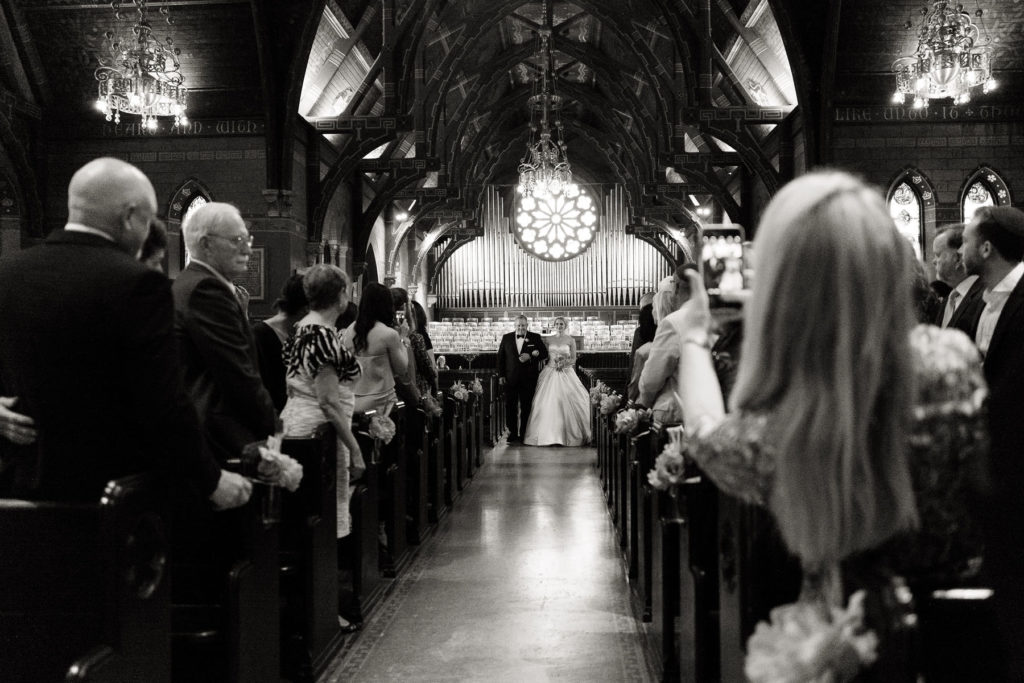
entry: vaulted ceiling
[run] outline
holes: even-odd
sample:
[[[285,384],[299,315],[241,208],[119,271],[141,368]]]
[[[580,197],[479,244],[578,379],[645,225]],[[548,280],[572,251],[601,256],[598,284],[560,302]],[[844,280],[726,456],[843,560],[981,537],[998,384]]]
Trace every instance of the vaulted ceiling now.
[[[504,0],[178,0],[149,3],[156,34],[171,33],[180,47],[192,117],[255,116],[317,120],[394,116],[399,125],[388,135],[361,137],[329,124],[323,133],[341,159],[325,166],[326,200],[342,175],[353,172],[362,158],[423,159],[418,171],[400,179],[386,170],[363,170],[373,189],[446,185],[470,190],[488,183],[511,184],[530,129],[528,100],[540,72],[540,32],[550,26],[556,91],[568,101],[562,115],[574,171],[582,181],[625,184],[638,204],[643,184],[688,181],[728,203],[738,169],[745,166],[770,193],[779,177],[779,127],[800,114],[810,150],[821,133],[822,111],[838,103],[886,104],[893,88],[891,61],[913,50],[925,0],[587,0],[531,2]],[[0,63],[0,86],[25,106],[41,108],[47,126],[69,125],[94,113],[92,73],[105,49],[104,35],[116,22],[109,3],[68,0],[0,0],[0,37],[6,51]],[[989,98],[1017,98],[1023,84],[1024,0],[964,0],[991,44],[994,66],[1003,88]],[[746,107],[751,113],[726,115],[719,123],[706,117],[711,108]],[[160,24],[163,10],[174,24]]]

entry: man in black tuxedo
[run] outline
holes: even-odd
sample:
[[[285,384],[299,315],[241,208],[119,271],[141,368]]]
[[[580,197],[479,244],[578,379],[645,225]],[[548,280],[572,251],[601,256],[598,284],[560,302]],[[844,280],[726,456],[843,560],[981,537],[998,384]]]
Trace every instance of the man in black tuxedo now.
[[[547,349],[539,334],[528,331],[528,319],[523,314],[516,318],[515,331],[503,336],[497,353],[497,369],[500,383],[504,388],[506,407],[506,420],[509,430],[508,443],[521,442],[528,422],[541,366],[548,357]]]
[[[1020,502],[1024,488],[1024,262],[1024,211],[1005,206],[980,208],[965,229],[961,251],[967,273],[979,275],[984,285],[985,306],[979,318],[975,340],[984,357],[984,373],[989,386],[989,404],[991,484],[982,511],[986,533],[985,568],[991,577],[995,590],[994,602],[999,612],[1010,669],[1007,680],[1024,680],[1024,600],[1024,551],[1020,548],[1024,534],[1024,505]]]
[[[174,282],[175,332],[178,338],[186,387],[193,400],[210,450],[221,462],[239,457],[246,444],[265,439],[277,430],[277,412],[259,374],[257,352],[243,304],[231,279],[245,273],[251,252],[252,239],[238,210],[230,204],[211,202],[197,209],[183,225],[183,235],[191,261]]]
[[[973,339],[975,335],[978,319],[984,306],[982,295],[984,286],[978,275],[967,275],[960,252],[963,242],[964,224],[957,223],[940,227],[933,242],[933,263],[938,281],[949,290],[942,296],[942,304],[933,323],[941,327],[948,327],[962,330]]]
[[[203,446],[196,413],[182,385],[173,330],[173,305],[168,278],[135,260],[157,211],[154,188],[140,170],[118,159],[100,158],[85,165],[73,175],[68,191],[69,216],[65,229],[52,232],[44,244],[15,254],[0,263],[0,394],[17,397],[17,410],[34,420],[34,433],[8,433],[0,443],[0,495],[53,500],[98,501],[108,480],[143,471],[160,471],[184,480],[192,490],[222,509],[246,503],[252,487],[240,475],[223,472]]]

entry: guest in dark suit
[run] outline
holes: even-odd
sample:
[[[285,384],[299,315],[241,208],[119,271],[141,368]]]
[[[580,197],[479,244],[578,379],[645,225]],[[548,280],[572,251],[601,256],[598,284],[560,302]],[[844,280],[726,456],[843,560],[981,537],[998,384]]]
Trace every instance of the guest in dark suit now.
[[[1009,680],[1024,680],[1024,584],[1020,579],[1024,574],[1024,555],[1020,545],[1024,535],[1024,506],[1020,501],[1024,488],[1024,311],[1024,212],[1012,207],[982,207],[966,227],[961,250],[967,274],[978,274],[984,285],[985,306],[978,320],[975,340],[984,357],[984,372],[989,388],[991,486],[983,508],[986,525],[986,548],[985,565],[991,576],[995,590],[995,603],[1000,614],[1005,646],[1010,664]]]
[[[191,261],[174,282],[175,330],[179,343],[185,385],[196,407],[209,448],[221,462],[239,457],[246,444],[264,439],[277,430],[277,413],[258,371],[258,360],[253,338],[242,304],[230,279],[246,272],[252,239],[238,210],[230,204],[212,202],[197,209],[183,225],[183,236]]]
[[[528,423],[541,366],[548,357],[547,348],[539,334],[528,331],[528,319],[523,314],[516,318],[515,331],[504,335],[500,343],[497,356],[497,369],[500,383],[504,389],[506,405],[506,422],[510,431],[508,438],[509,443],[520,442]]]
[[[960,252],[963,241],[964,224],[957,223],[940,227],[933,242],[933,264],[938,282],[945,287],[941,305],[933,321],[938,326],[960,329],[973,339],[975,335],[978,319],[985,304],[982,300],[983,284],[977,275],[967,275]]]
[[[114,158],[101,158],[87,164],[74,174],[68,190],[69,216],[65,229],[53,232],[43,245],[17,253],[0,264],[0,393],[18,396],[17,409],[33,419],[38,435],[34,445],[16,445],[0,440],[0,494],[44,499],[98,501],[108,480],[146,470],[169,472],[183,479],[193,491],[222,508],[240,505],[248,499],[251,485],[238,475],[223,472],[203,446],[195,410],[182,386],[172,325],[173,307],[168,278],[135,260],[157,210],[153,186],[137,168]]]

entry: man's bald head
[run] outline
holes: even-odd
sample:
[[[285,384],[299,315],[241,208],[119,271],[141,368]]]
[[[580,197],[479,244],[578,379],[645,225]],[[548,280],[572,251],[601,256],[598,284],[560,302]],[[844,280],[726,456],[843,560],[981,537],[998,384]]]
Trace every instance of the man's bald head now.
[[[155,192],[149,180],[138,168],[121,160],[106,157],[91,161],[77,171],[71,179],[68,191],[69,222],[78,223],[106,232],[126,250],[135,255],[148,235],[150,223],[154,217],[157,209]]]

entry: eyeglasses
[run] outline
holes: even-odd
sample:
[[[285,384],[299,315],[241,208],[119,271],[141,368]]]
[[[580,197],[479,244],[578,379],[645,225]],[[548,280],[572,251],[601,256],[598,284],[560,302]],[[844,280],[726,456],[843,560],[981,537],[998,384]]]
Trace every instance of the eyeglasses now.
[[[210,233],[206,237],[215,237],[223,239],[234,244],[235,248],[240,248],[244,244],[249,247],[252,247],[254,239],[251,235],[231,237]]]

